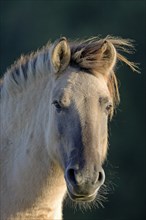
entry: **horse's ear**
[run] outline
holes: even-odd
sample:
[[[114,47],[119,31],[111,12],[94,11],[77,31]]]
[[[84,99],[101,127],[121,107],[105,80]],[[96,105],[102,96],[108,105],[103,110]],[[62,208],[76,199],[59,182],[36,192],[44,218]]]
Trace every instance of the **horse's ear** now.
[[[68,65],[70,61],[70,55],[71,57],[70,53],[71,54],[69,45],[66,38],[64,37],[60,38],[59,40],[55,41],[55,42],[52,48],[51,52],[51,56],[50,58],[52,71],[55,73],[59,73],[65,69]]]
[[[104,40],[102,44],[101,45],[101,46],[97,52],[97,60],[99,64],[99,66],[102,70],[103,73],[108,74],[109,74],[114,67],[116,63],[117,57],[117,53],[115,48],[112,43],[107,40]]]

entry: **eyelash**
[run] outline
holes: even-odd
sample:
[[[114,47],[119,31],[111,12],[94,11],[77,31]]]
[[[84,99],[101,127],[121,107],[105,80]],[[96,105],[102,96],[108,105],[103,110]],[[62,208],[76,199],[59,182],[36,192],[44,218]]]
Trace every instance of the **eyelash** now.
[[[112,113],[113,107],[112,103],[110,101],[108,101],[108,98],[101,97],[99,98],[99,102],[101,106],[103,105],[105,106],[105,110],[107,115],[110,115]],[[106,105],[106,106],[105,105]]]
[[[55,107],[58,113],[62,110],[62,107],[60,103],[56,100],[55,99],[52,103]]]
[[[113,107],[111,103],[107,105],[106,108],[106,113],[109,115],[112,111],[112,109]]]

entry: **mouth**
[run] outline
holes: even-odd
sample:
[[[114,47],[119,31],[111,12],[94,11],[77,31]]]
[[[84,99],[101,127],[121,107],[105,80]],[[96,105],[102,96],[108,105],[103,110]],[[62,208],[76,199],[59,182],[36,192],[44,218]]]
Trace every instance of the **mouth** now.
[[[88,195],[81,195],[77,194],[79,195],[75,194],[73,194],[68,188],[68,194],[71,200],[78,202],[89,202],[93,201],[96,197],[97,193],[97,191],[92,194]]]

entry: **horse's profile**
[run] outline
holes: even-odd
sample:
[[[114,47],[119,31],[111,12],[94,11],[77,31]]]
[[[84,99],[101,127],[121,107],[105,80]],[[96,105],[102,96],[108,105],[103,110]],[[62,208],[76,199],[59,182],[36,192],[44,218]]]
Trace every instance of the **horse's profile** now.
[[[1,220],[8,220],[31,219],[62,220],[62,206],[67,191],[69,196],[72,200],[80,203],[93,201],[104,183],[105,175],[102,165],[106,157],[108,141],[108,118],[111,118],[115,107],[119,100],[119,95],[117,82],[114,70],[118,59],[129,65],[135,72],[137,70],[135,65],[118,52],[119,49],[127,52],[131,45],[130,41],[109,36],[103,39],[93,38],[82,41],[69,42],[64,37],[58,40],[53,44],[49,44],[36,52],[27,56],[23,56],[8,69],[3,78],[1,84],[1,95],[0,102],[1,114],[0,118],[1,126],[1,151],[0,155],[1,163],[0,189],[1,203]]]

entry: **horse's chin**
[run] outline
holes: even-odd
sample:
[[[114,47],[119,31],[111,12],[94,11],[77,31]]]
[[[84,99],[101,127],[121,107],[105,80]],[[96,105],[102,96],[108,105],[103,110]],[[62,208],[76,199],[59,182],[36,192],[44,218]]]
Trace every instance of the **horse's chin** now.
[[[81,195],[73,194],[68,188],[67,192],[68,190],[68,194],[70,198],[70,199],[76,202],[91,202],[96,198],[97,192],[97,190],[94,194],[88,195]]]

